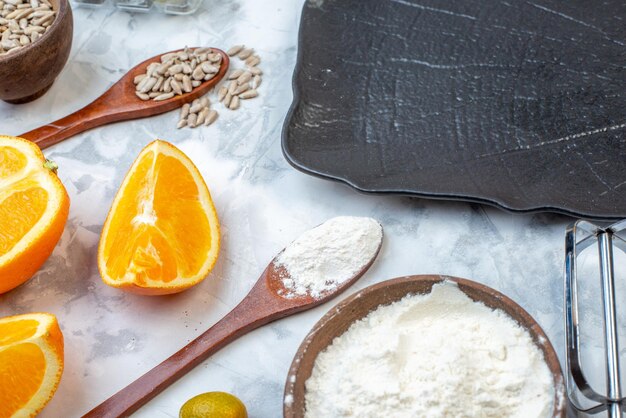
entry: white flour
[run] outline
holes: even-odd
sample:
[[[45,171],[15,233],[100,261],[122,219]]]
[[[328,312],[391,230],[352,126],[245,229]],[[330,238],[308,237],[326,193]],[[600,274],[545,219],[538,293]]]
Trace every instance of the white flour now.
[[[434,286],[429,295],[410,295],[395,303],[377,309],[353,325],[317,357],[311,377],[306,381],[305,418],[330,418],[339,417],[380,418],[451,417],[458,418],[545,418],[551,416],[554,391],[552,378],[541,351],[534,345],[529,334],[505,313],[474,302],[453,284],[445,282]]]
[[[345,281],[349,279],[366,265],[376,253],[382,238],[382,226],[373,218],[341,216],[330,219],[321,225],[306,232],[290,244],[276,260],[275,265],[284,267],[291,277],[283,277],[283,285],[287,291],[284,297],[294,297],[308,294],[314,297],[319,297],[322,293],[332,290]]]

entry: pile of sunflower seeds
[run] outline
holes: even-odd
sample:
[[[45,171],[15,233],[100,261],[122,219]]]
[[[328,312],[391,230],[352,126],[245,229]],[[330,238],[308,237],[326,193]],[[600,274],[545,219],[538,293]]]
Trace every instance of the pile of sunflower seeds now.
[[[243,45],[235,45],[226,52],[231,57],[236,57],[245,64],[245,68],[239,68],[231,70],[226,76],[221,88],[217,91],[217,100],[230,110],[235,110],[239,108],[242,100],[252,99],[258,96],[257,88],[261,85],[262,79],[262,71],[258,66],[261,60],[259,56],[255,54],[253,49],[247,48]],[[183,106],[177,126],[179,129],[186,126],[194,128],[203,124],[207,126],[214,122],[218,116],[218,112],[210,109],[207,97],[195,101],[190,105]],[[231,59],[231,67],[233,62]],[[201,101],[206,99],[206,102]],[[206,103],[206,106],[201,104]]]
[[[56,11],[54,11],[51,3],[47,0],[0,0],[0,55],[11,53],[36,41],[49,29],[56,16]]]
[[[230,72],[226,78],[230,81],[227,86],[221,87],[218,92],[218,100],[226,107],[232,110],[238,109],[240,105],[240,100],[251,99],[258,96],[257,88],[260,86],[262,79],[262,71],[258,66],[261,60],[259,56],[255,54],[253,48],[246,48],[245,45],[235,45],[226,52],[231,57],[237,57],[245,63],[246,68],[242,69],[236,69]]]
[[[148,65],[146,73],[137,76],[133,79],[136,86],[136,95],[142,100],[151,100],[160,101],[169,99],[177,95],[189,93],[203,82],[212,79],[219,71],[222,59],[222,55],[209,48],[200,48],[192,49],[186,48],[182,51],[161,56],[160,63],[155,62]]]
[[[202,125],[208,126],[214,122],[217,119],[218,115],[217,111],[210,109],[210,100],[206,97],[194,100],[191,104],[188,103],[183,105],[181,112],[180,119],[177,125],[179,129],[185,126],[194,127]]]

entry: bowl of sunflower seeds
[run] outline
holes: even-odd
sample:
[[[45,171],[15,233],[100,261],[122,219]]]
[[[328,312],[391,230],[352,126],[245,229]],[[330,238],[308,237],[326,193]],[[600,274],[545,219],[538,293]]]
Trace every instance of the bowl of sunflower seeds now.
[[[0,0],[0,99],[12,103],[24,103],[37,99],[49,89],[67,61],[71,49],[73,30],[73,19],[69,0]]]

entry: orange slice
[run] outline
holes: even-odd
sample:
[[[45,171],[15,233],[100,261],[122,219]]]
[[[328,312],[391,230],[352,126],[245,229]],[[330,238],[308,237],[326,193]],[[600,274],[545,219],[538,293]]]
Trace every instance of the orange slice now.
[[[9,291],[32,277],[51,254],[62,233],[68,216],[69,200],[66,190],[55,173],[56,169],[53,163],[47,161],[37,146],[29,141],[17,137],[0,136],[0,294]]]
[[[0,318],[0,417],[33,417],[44,408],[56,391],[62,375],[64,362],[63,355],[63,336],[54,315],[45,313],[34,313]]]
[[[208,189],[199,171],[184,153],[168,142],[156,140],[143,149],[128,172],[114,200],[103,228],[98,251],[98,266],[104,282],[108,285],[140,294],[157,295],[180,292],[202,281],[213,267],[217,259],[220,243],[218,218]]]

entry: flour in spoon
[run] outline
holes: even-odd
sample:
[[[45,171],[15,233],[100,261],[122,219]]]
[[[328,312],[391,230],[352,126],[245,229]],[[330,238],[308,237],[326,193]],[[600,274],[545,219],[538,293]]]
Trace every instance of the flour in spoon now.
[[[473,301],[455,285],[445,282],[434,286],[431,293],[426,295],[410,295],[392,304],[379,307],[354,324],[317,356],[310,378],[306,381],[305,418],[330,418],[347,417],[370,418],[388,417],[393,418],[437,417],[448,418],[551,418],[555,391],[552,378],[541,351],[533,342],[529,333],[503,312]]]
[[[310,295],[316,298],[327,292],[331,291],[356,274],[375,256],[382,238],[382,227],[375,219],[364,217],[341,216],[330,219],[321,225],[306,232],[288,246],[277,258],[274,264],[278,267],[284,267],[286,274],[282,279],[285,290],[283,296],[289,298],[306,295]]]

